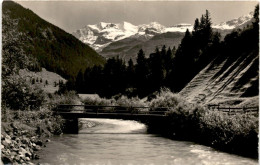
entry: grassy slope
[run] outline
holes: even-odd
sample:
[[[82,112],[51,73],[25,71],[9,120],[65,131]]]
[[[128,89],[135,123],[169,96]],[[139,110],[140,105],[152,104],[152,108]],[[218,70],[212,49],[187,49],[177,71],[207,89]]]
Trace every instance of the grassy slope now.
[[[81,42],[72,35],[42,19],[31,11],[31,10],[23,8],[22,6],[14,2],[10,1],[4,1],[3,3],[3,29],[7,29],[7,32],[3,31],[3,36],[10,30],[15,29],[17,34],[22,33],[23,35],[22,40],[23,48],[26,54],[30,54],[37,58],[42,67],[44,67],[48,70],[58,73],[66,78],[75,77],[80,69],[85,70],[86,67],[90,67],[96,65],[103,65],[105,61],[102,57],[97,54],[93,49],[86,45]],[[10,26],[8,27],[4,27],[5,26]]]
[[[44,68],[42,68],[42,71],[38,72],[32,72],[25,69],[20,70],[19,73],[22,77],[26,79],[30,84],[37,86],[42,89],[47,93],[53,93],[59,89],[58,83],[61,81],[64,83],[67,81],[59,75],[53,72],[48,71]],[[35,80],[35,84],[32,84],[33,79]],[[38,79],[38,83],[37,81]],[[47,84],[46,82],[47,80]]]

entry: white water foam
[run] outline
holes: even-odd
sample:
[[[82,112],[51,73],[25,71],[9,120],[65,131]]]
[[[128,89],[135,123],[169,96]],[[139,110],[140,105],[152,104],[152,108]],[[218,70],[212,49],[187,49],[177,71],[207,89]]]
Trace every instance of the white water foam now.
[[[128,120],[110,119],[80,119],[90,122],[95,123],[94,126],[95,127],[87,127],[89,126],[84,127],[84,124],[81,130],[78,132],[83,133],[88,133],[113,134],[117,134],[130,133],[128,134],[135,133],[146,133],[147,129],[146,125],[143,124],[136,121]],[[87,122],[82,122],[85,123]]]

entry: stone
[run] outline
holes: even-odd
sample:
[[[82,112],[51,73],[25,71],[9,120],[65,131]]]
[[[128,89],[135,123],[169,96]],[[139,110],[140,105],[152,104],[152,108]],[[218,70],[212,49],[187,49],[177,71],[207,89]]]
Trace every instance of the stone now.
[[[8,135],[5,136],[6,139],[10,139],[11,141],[11,137]]]
[[[18,153],[19,151],[19,149],[18,148],[14,148],[12,149],[13,151]]]
[[[30,161],[30,158],[28,157],[25,158],[26,161]]]
[[[25,154],[27,151],[23,148],[22,147],[19,149],[19,153],[20,151],[24,156]]]
[[[50,142],[50,139],[46,139],[46,142]]]
[[[33,148],[34,151],[38,151],[41,150],[41,147],[37,145]]]
[[[2,145],[4,145],[6,147],[10,146],[9,145],[9,143],[8,143],[4,140],[3,142],[2,140]]]
[[[24,138],[20,141],[24,144],[28,144],[29,143],[29,139],[28,138]]]
[[[11,139],[5,139],[5,141],[6,143],[11,144],[12,143]]]
[[[33,155],[29,152],[27,152],[26,154],[25,152],[25,157],[27,157],[31,158],[32,156]]]
[[[16,140],[17,143],[20,143],[21,142],[20,138],[17,137]]]
[[[31,136],[31,141],[34,142],[35,142],[37,138],[38,137],[34,136],[32,138]]]
[[[26,130],[25,130],[21,131],[22,136],[23,135],[25,135],[29,132]]]
[[[16,128],[17,130],[17,127],[13,124],[15,123],[11,123],[10,125],[12,128]]]
[[[16,155],[14,159],[18,162],[20,162],[21,158],[21,156],[20,155]]]
[[[4,145],[1,144],[1,150],[5,148]]]
[[[39,155],[35,154],[33,156],[34,159],[39,159],[41,157]]]
[[[18,154],[15,152],[11,152],[10,155],[12,157],[14,157]]]
[[[11,161],[10,157],[4,156],[2,154],[2,158],[3,164],[7,164],[12,163],[12,159]]]
[[[43,145],[42,141],[40,140],[39,140],[34,144],[41,146]]]
[[[32,148],[29,148],[29,152],[32,153],[34,152]]]

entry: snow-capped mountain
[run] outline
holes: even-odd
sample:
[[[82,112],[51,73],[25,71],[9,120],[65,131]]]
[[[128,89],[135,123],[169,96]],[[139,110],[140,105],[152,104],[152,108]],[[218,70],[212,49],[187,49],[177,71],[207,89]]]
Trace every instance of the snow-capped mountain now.
[[[106,47],[110,44],[127,38],[137,38],[142,37],[148,40],[157,35],[169,32],[179,32],[184,33],[188,29],[192,32],[193,25],[185,23],[178,24],[173,26],[167,27],[156,22],[152,22],[148,24],[142,24],[137,26],[132,24],[128,22],[116,23],[109,23],[101,22],[94,25],[88,25],[72,33],[76,37],[83,42],[87,44],[93,48],[97,51],[100,52]],[[251,21],[253,17],[253,12],[250,13],[236,19],[235,19],[212,26],[214,30],[221,31],[225,31],[224,35],[229,31],[236,28],[239,28]]]
[[[252,20],[253,16],[253,12],[250,12],[249,14],[242,16],[236,19],[233,19],[229,21],[221,23],[217,25],[213,25],[213,28],[223,30],[231,30],[241,26],[245,24],[251,20]]]
[[[100,23],[93,25],[88,25],[72,33],[75,36],[80,40],[85,43],[89,45],[97,51],[100,51],[105,47],[111,43],[114,42],[130,37],[138,37],[143,36],[149,39],[154,36],[158,34],[160,34],[168,32],[185,32],[187,28],[192,31],[192,25],[188,24],[180,24],[170,27],[166,27],[156,22],[152,22],[149,24],[144,24],[136,26],[128,22],[116,23],[110,23],[100,22]]]
[[[75,36],[80,40],[85,43],[89,45],[96,50],[100,50],[112,42],[113,42],[126,38],[135,34],[138,32],[138,27],[127,22],[119,23],[120,24],[110,23],[100,22],[100,23],[93,25],[88,25],[81,29],[77,30],[78,31],[71,33]]]

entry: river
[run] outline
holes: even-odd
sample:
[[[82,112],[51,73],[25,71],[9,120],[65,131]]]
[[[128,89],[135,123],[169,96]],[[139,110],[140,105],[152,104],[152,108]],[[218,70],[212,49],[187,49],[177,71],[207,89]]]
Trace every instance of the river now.
[[[79,134],[69,134],[53,137],[46,147],[38,153],[42,157],[33,163],[52,164],[56,165],[60,164],[77,165],[119,165],[123,164],[136,165],[218,165],[254,165],[258,164],[257,160],[242,157],[222,152],[217,151],[212,148],[190,142],[180,141],[176,141],[153,134],[148,134],[146,131],[146,125],[134,121],[106,119],[81,119],[82,127]]]

